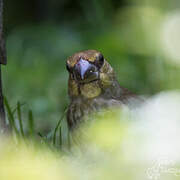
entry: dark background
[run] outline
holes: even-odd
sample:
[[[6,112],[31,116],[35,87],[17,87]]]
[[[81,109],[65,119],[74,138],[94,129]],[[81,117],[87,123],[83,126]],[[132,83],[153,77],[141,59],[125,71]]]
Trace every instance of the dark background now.
[[[116,72],[121,85],[140,95],[152,95],[162,91],[178,89],[180,88],[179,64],[174,63],[169,56],[163,52],[163,45],[158,37],[161,24],[166,16],[178,10],[180,6],[178,0],[173,2],[166,0],[154,0],[150,1],[144,0],[131,1],[125,0],[86,0],[82,1],[64,0],[33,0],[29,1],[23,0],[4,0],[4,31],[6,38],[7,45],[8,65],[3,67],[3,75],[4,93],[12,107],[16,106],[17,100],[24,104],[24,119],[26,119],[26,113],[27,109],[32,109],[36,123],[38,129],[47,130],[51,129],[58,120],[68,103],[67,88],[67,84],[68,74],[65,68],[65,59],[77,51],[88,49],[96,49],[101,51],[114,68]]]

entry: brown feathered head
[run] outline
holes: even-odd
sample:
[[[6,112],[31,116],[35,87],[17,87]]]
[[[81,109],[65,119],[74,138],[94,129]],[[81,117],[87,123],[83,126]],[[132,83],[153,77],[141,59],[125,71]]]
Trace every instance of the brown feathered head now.
[[[76,53],[72,56],[67,59],[67,69],[69,73],[68,90],[69,95],[70,99],[70,103],[68,107],[67,118],[68,125],[71,130],[82,121],[84,117],[94,112],[98,111],[102,109],[110,109],[114,107],[122,107],[122,104],[133,105],[134,103],[134,99],[139,99],[136,96],[125,88],[121,87],[116,78],[113,69],[107,61],[106,61],[101,53],[95,50],[88,50]]]
[[[102,92],[102,88],[103,88],[110,85],[114,77],[114,73],[113,70],[107,61],[106,61],[101,53],[95,50],[85,50],[87,51],[83,51],[76,53],[72,56],[67,59],[66,66],[69,73],[69,84],[68,84],[70,97],[73,97],[81,95],[87,98],[93,98],[98,96]]]

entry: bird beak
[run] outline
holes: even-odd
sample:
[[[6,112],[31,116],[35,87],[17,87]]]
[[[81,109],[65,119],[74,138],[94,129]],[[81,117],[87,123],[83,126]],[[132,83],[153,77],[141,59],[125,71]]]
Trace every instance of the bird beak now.
[[[80,59],[75,66],[75,72],[78,73],[78,74],[80,77],[82,81],[85,77],[85,74],[87,71],[91,66],[91,64],[86,60]]]
[[[77,80],[81,82],[86,82],[97,79],[98,73],[96,72],[90,72],[90,70],[95,69],[96,69],[95,65],[92,64],[88,62],[88,61],[81,58],[77,63],[74,68],[74,73],[76,77]]]

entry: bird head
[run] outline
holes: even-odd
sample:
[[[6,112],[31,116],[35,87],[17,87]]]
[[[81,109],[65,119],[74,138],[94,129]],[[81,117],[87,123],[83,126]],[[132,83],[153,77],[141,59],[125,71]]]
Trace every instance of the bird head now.
[[[69,73],[69,79],[68,90],[70,97],[73,97],[81,95],[87,98],[93,98],[100,95],[102,92],[104,87],[109,86],[114,76],[114,73],[112,68],[107,61],[106,61],[101,53],[95,50],[85,50],[87,51],[83,51],[76,53],[67,59],[66,63],[66,67]]]

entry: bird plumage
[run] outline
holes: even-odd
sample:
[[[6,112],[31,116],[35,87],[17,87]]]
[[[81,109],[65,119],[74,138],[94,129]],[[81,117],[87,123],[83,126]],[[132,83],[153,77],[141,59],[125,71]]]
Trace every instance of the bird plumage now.
[[[107,61],[106,61],[101,53],[95,50],[87,50],[76,53],[68,59],[66,63],[67,65],[67,69],[69,72],[68,88],[68,92],[70,99],[70,103],[68,109],[67,116],[67,120],[69,128],[73,129],[79,125],[83,121],[84,117],[92,113],[100,110],[105,108],[110,108],[120,106],[125,104],[130,105],[133,99],[137,98],[135,94],[132,93],[127,89],[120,86],[117,80],[113,69]]]

